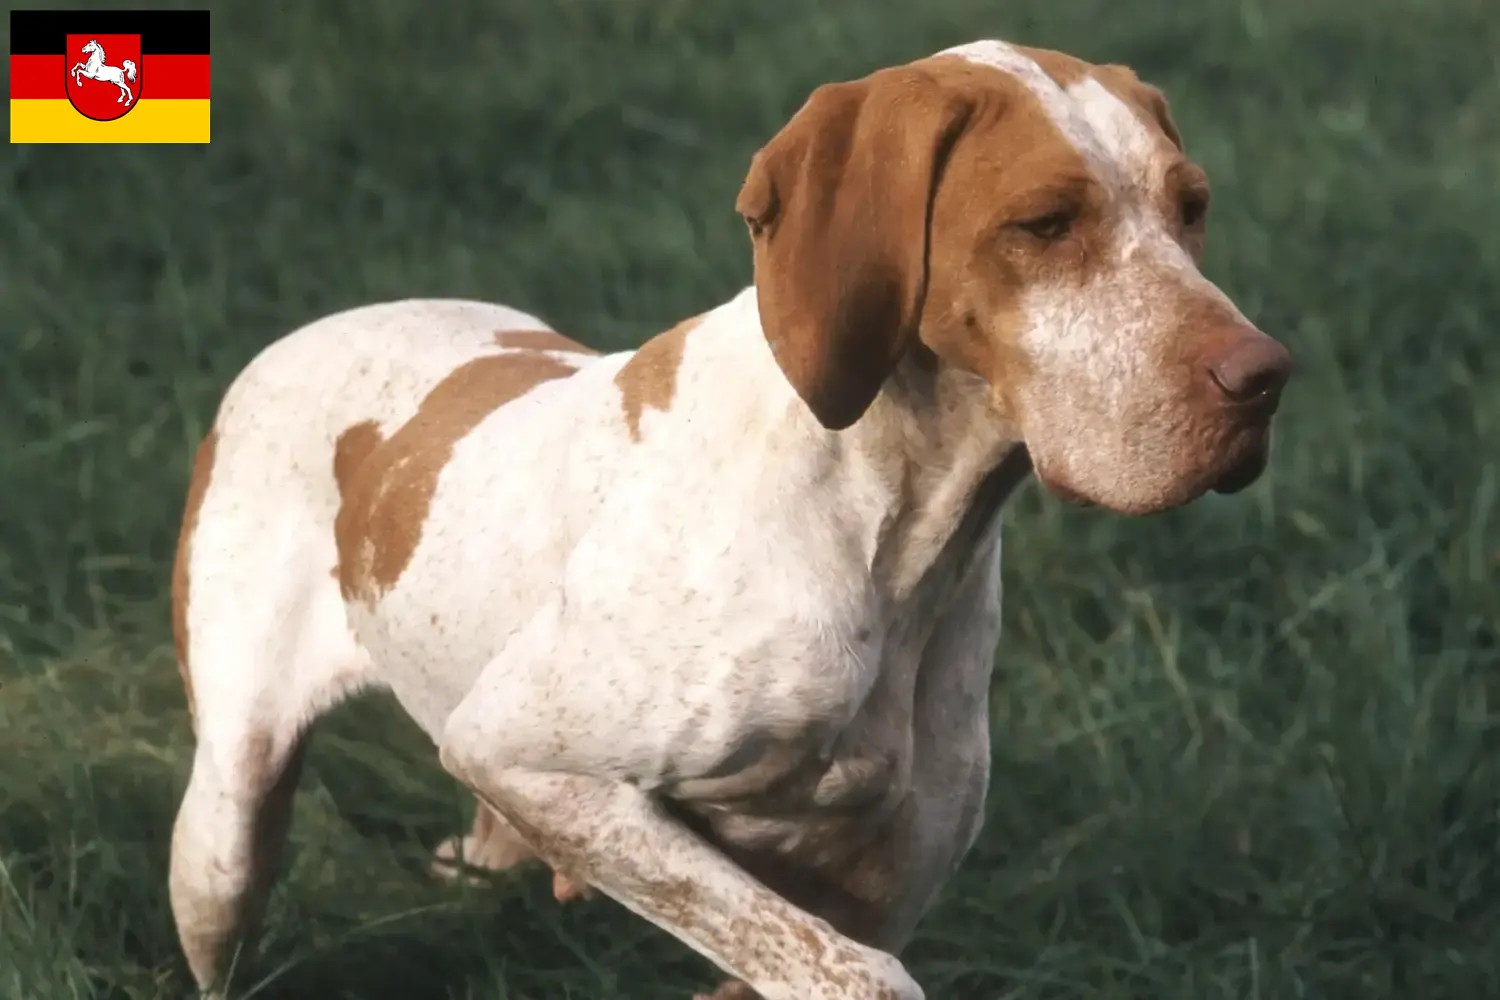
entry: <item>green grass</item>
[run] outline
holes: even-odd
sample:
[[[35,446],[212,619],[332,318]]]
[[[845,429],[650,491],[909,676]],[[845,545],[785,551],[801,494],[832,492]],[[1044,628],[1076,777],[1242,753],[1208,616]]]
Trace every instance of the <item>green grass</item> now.
[[[1129,64],[1168,91],[1192,152],[1215,178],[1209,273],[1299,356],[1270,476],[1250,492],[1143,521],[1066,508],[1029,485],[1009,514],[1004,645],[994,685],[994,777],[984,838],[906,955],[933,1000],[1475,998],[1500,995],[1500,186],[1500,12],[1490,0],[921,0],[448,0],[424,14],[416,0],[325,0],[216,10],[214,140],[208,147],[8,147],[0,160],[0,971],[3,998],[185,996],[187,980],[165,904],[167,837],[192,743],[168,642],[165,585],[190,453],[227,381],[264,343],[313,316],[369,300],[414,295],[475,295],[531,309],[595,345],[619,348],[722,299],[749,278],[747,238],[731,207],[749,157],[816,85],[992,34]],[[265,997],[659,998],[709,984],[710,969],[664,935],[604,900],[558,908],[536,875],[473,892],[432,885],[420,871],[428,847],[462,822],[466,801],[391,705],[373,700],[337,713],[315,743],[262,961],[243,975]]]

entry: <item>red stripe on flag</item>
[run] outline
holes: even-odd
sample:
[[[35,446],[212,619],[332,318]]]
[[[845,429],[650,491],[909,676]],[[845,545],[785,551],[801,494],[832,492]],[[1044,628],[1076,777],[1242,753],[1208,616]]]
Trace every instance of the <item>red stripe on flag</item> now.
[[[65,98],[65,55],[10,55],[10,99],[30,99]]]
[[[139,78],[143,87],[141,97],[145,99],[208,99],[211,95],[210,55],[186,55],[144,54]],[[67,99],[67,57],[62,55],[10,55],[10,99]]]

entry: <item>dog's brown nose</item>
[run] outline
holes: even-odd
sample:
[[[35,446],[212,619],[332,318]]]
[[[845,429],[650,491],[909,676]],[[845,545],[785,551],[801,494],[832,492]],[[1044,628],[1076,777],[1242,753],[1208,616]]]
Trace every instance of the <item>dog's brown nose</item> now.
[[[1293,362],[1289,351],[1275,339],[1264,335],[1257,335],[1244,339],[1208,367],[1209,375],[1217,386],[1229,400],[1236,402],[1263,400],[1270,403],[1276,400],[1292,373]]]

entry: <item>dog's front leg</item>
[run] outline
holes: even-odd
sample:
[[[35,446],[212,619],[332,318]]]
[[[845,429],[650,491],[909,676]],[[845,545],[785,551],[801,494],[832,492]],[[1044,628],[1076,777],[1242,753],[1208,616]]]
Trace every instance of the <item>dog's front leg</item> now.
[[[652,796],[630,784],[607,779],[510,767],[486,748],[486,714],[482,697],[470,696],[450,720],[440,746],[443,765],[515,826],[549,864],[594,886],[640,916],[661,927],[729,973],[751,985],[766,1000],[922,1000],[923,992],[896,958],[839,935],[829,924],[795,907],[746,874],[706,842],[669,816]]]

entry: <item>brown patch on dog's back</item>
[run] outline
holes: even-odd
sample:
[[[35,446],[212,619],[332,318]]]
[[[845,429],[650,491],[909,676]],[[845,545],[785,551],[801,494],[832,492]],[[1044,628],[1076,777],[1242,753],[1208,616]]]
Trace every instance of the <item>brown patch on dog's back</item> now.
[[[490,414],[544,382],[569,376],[578,369],[541,352],[527,351],[484,356],[468,362],[452,372],[429,392],[412,418],[385,441],[374,447],[341,486],[342,499],[335,523],[341,592],[346,600],[357,598],[370,603],[397,583],[420,542],[439,475],[452,456],[453,446]]]
[[[335,481],[341,498],[345,495],[349,484],[360,467],[369,456],[384,440],[375,420],[367,420],[353,425],[340,434],[336,442],[333,461]]]
[[[497,330],[494,335],[494,343],[503,348],[542,351],[554,351],[597,355],[597,351],[554,330]]]
[[[190,714],[196,710],[189,661],[189,626],[187,617],[190,595],[190,561],[193,537],[196,531],[200,511],[210,480],[215,459],[217,438],[216,431],[211,428],[198,447],[190,476],[171,581],[171,616],[175,651]]]
[[[616,375],[614,380],[621,393],[625,420],[633,440],[640,441],[640,421],[644,408],[648,406],[664,412],[669,410],[675,395],[677,371],[680,365],[687,336],[701,321],[701,315],[683,321],[666,331],[652,338],[642,345]]]
[[[376,421],[364,420],[351,426],[341,433],[335,443],[333,462],[333,473],[341,503],[348,492],[350,486],[362,465],[384,440]],[[330,576],[336,580],[341,579],[340,561],[330,568]]]

